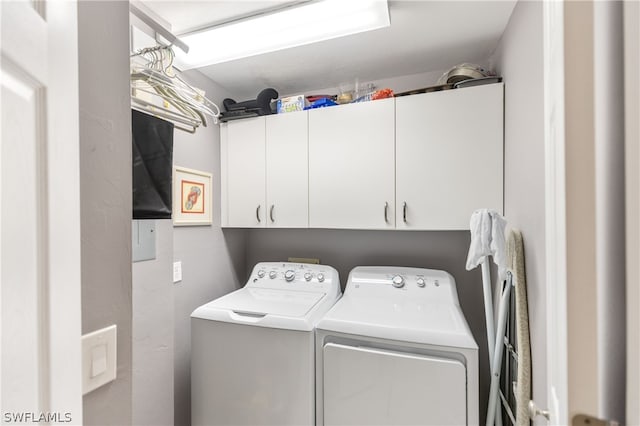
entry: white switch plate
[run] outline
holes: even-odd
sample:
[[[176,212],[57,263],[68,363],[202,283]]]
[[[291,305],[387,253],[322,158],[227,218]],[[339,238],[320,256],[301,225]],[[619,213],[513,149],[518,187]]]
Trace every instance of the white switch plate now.
[[[116,355],[117,329],[116,324],[103,329],[92,332],[82,336],[82,368],[83,394],[86,394],[99,387],[111,381],[115,380],[117,362]]]
[[[173,282],[176,283],[182,281],[182,265],[181,261],[178,261],[173,263]]]

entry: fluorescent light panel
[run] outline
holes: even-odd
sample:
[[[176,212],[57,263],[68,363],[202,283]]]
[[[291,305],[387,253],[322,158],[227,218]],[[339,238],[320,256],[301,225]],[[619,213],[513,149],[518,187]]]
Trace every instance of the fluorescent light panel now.
[[[183,69],[195,68],[215,64],[266,53],[386,27],[390,25],[388,6],[386,0],[318,0],[296,7],[289,8],[282,11],[207,29],[199,32],[180,37],[189,47],[189,54],[177,51],[177,60]]]

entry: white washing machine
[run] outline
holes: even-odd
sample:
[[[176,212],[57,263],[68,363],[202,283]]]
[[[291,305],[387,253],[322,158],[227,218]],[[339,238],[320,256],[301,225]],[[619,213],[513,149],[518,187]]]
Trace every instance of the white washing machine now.
[[[318,425],[475,425],[479,423],[478,405],[478,348],[459,305],[455,283],[451,275],[443,271],[401,267],[357,267],[351,271],[343,296],[317,325],[316,332],[316,420]]]
[[[197,308],[191,315],[192,348],[191,373],[192,425],[313,425],[315,421],[314,327],[341,296],[338,272],[331,266],[288,263],[260,263],[255,266],[245,287]]]

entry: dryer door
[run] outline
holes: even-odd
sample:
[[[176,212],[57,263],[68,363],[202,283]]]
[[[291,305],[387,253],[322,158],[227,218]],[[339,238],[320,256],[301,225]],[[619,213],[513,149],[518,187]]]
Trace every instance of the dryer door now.
[[[323,372],[324,425],[467,425],[466,382],[466,368],[460,361],[370,348],[349,346],[330,343],[323,346]]]

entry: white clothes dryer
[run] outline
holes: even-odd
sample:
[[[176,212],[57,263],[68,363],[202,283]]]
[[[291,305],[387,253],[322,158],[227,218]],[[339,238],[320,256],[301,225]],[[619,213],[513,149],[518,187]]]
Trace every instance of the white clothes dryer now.
[[[459,305],[454,278],[444,271],[401,267],[357,267],[351,271],[343,296],[316,326],[316,425],[477,425],[479,421],[478,406],[478,348]]]
[[[282,263],[259,263],[255,266],[245,287],[197,308],[191,315],[192,348],[191,377],[192,425],[313,425],[315,421],[314,329],[316,324],[341,296],[338,272],[331,266]]]

